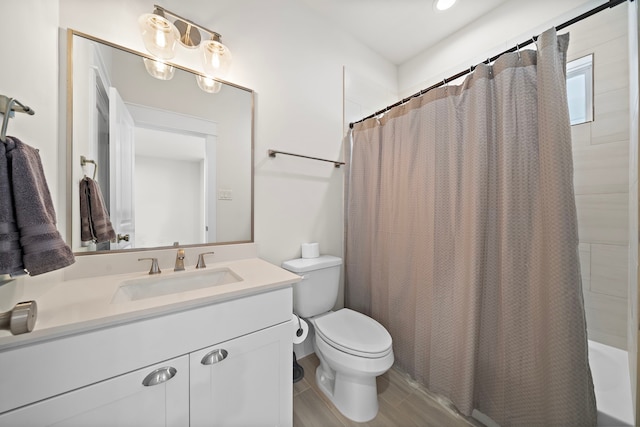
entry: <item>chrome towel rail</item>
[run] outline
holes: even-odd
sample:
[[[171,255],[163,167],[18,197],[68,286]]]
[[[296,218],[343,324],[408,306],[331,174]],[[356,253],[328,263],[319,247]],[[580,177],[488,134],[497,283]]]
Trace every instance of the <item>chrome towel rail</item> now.
[[[325,159],[314,157],[286,152],[269,149],[267,154],[271,157],[276,157],[276,154],[282,154],[292,156],[305,158],[315,160],[326,162],[333,163],[335,168],[340,168],[340,166],[346,164],[343,162]]]

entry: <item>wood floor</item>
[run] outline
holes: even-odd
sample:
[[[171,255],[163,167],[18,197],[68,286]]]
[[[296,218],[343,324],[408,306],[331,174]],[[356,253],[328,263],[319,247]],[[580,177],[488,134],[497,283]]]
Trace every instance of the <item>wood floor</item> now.
[[[316,384],[315,379],[315,370],[319,363],[317,356],[313,354],[297,361],[306,370],[304,379],[294,384],[293,415],[293,427],[317,427],[376,426],[390,427],[395,426],[438,427],[445,426],[476,427],[482,425],[474,420],[468,420],[438,402],[425,390],[394,369],[377,378],[379,405],[379,412],[375,419],[367,423],[356,423],[343,416],[330,402]]]

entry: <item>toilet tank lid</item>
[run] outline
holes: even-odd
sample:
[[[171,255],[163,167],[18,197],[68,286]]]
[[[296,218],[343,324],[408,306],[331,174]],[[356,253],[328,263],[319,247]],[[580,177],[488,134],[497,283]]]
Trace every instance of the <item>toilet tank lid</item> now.
[[[316,258],[301,258],[289,260],[282,263],[282,268],[297,273],[302,273],[321,269],[331,267],[342,265],[342,259],[338,257],[327,255],[322,255]]]

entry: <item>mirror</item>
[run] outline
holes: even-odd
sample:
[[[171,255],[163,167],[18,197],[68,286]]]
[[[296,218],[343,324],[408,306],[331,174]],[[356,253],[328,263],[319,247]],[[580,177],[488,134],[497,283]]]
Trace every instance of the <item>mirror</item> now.
[[[171,80],[160,80],[147,73],[143,59],[150,57],[68,29],[67,148],[68,166],[67,239],[76,254],[121,250],[135,250],[164,247],[249,242],[253,241],[253,90],[222,81],[218,93],[208,93],[200,89],[194,72],[177,66]],[[81,241],[80,183],[85,176],[97,182],[117,238],[107,242]],[[88,216],[85,209],[85,225]]]

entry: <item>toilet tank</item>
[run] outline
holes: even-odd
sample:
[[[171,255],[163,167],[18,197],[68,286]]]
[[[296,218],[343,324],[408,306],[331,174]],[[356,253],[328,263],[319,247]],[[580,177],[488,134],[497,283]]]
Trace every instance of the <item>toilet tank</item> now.
[[[338,257],[327,255],[323,255],[316,258],[299,258],[283,262],[282,267],[303,277],[301,281],[293,285],[293,308],[295,313],[302,317],[306,318],[330,311],[335,305],[338,295],[339,288],[340,268],[342,263],[342,259]]]

